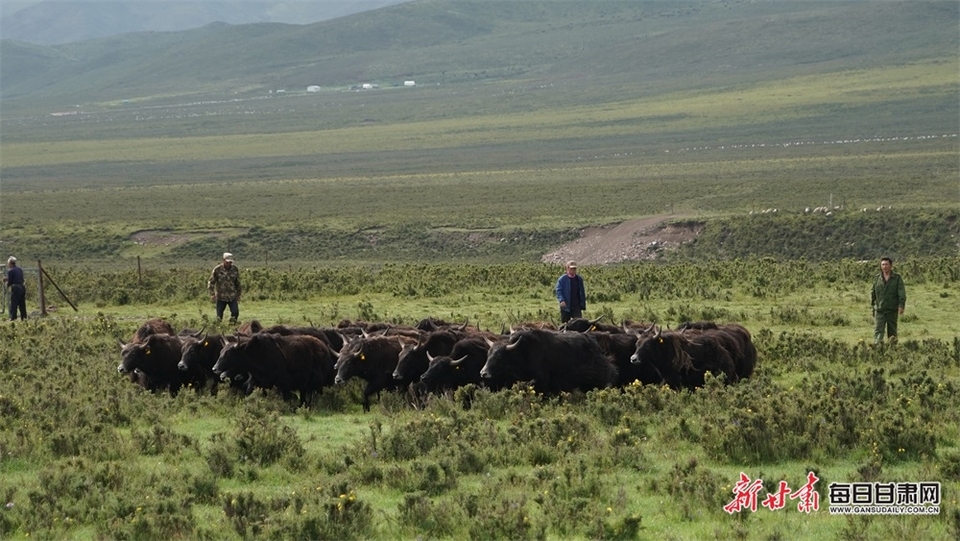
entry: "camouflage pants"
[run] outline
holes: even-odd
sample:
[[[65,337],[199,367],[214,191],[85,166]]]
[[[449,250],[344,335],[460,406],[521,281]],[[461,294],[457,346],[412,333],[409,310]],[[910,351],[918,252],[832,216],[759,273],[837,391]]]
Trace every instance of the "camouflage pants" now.
[[[874,343],[879,344],[883,342],[885,330],[891,344],[897,343],[898,312],[895,310],[893,311],[877,311],[875,314]]]

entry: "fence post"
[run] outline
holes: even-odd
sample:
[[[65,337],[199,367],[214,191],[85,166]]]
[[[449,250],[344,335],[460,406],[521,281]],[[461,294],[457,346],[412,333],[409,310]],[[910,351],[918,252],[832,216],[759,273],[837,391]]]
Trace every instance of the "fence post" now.
[[[42,267],[41,260],[37,260],[38,272],[38,295],[39,297],[38,302],[40,307],[40,311],[42,316],[46,316],[47,314],[44,291],[44,273]]]
[[[141,260],[140,255],[137,255],[138,278],[138,286],[143,284],[142,283],[142,275]]]

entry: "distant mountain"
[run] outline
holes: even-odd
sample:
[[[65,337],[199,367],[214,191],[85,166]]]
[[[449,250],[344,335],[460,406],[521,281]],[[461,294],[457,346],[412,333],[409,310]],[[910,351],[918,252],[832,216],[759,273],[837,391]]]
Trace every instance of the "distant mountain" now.
[[[273,89],[305,89],[310,85],[344,87],[362,82],[392,84],[408,79],[431,84],[500,80],[523,81],[522,85],[584,83],[645,93],[691,90],[703,85],[726,86],[818,73],[824,74],[925,61],[957,62],[959,3],[955,0],[929,1],[699,0],[695,1],[631,0],[413,0],[328,21],[305,25],[266,23],[235,25],[219,23],[180,32],[140,32],[49,47],[5,39],[0,42],[0,96],[5,106],[48,101],[73,104],[129,99],[142,103],[266,95]],[[257,4],[243,1],[223,4],[246,6]]]
[[[269,22],[296,24],[307,24],[328,20],[410,0],[297,0],[293,1],[223,0],[186,1],[178,0],[68,0],[12,1],[4,0],[0,16],[0,38],[19,40],[42,45],[57,45],[136,32],[153,31],[175,32],[201,27],[214,22],[222,22],[234,25]]]

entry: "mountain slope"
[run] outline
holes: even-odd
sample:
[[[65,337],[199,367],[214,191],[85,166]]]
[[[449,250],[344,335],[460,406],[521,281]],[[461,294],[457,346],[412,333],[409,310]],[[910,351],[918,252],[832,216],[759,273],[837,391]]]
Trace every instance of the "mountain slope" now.
[[[278,22],[294,24],[303,24],[332,19],[408,0],[326,0],[317,2],[303,1],[292,2],[227,0],[198,2],[150,0],[77,1],[43,0],[8,13],[5,8],[0,25],[0,33],[5,38],[46,45],[63,44],[135,32],[156,31],[180,31],[200,27],[213,22],[224,22],[230,24],[246,24],[262,22]]]
[[[182,32],[145,32],[50,47],[40,47],[9,40],[1,42],[0,91],[5,101],[21,98],[100,101],[161,95],[251,92],[261,94],[276,88],[304,88],[308,85],[347,86],[362,81],[395,81],[413,77],[438,83],[469,79],[549,78],[555,81],[592,78],[607,84],[643,85],[651,89],[695,87],[710,76],[710,84],[774,79],[784,75],[897,64],[939,57],[956,58],[958,3],[949,1],[921,2],[653,2],[492,1],[418,0],[312,25],[257,24],[239,25],[214,24]]]

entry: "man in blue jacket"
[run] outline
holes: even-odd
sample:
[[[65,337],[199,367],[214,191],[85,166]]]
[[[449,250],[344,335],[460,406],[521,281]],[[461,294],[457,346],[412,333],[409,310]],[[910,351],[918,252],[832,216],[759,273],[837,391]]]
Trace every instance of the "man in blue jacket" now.
[[[572,318],[582,317],[582,312],[586,307],[586,302],[584,282],[582,278],[577,273],[577,265],[575,261],[568,261],[566,264],[566,273],[560,276],[555,287],[555,293],[558,300],[561,314],[561,323],[565,323]]]
[[[6,275],[3,279],[10,288],[10,297],[9,314],[11,322],[16,319],[18,310],[19,310],[21,320],[27,319],[26,303],[25,301],[26,293],[23,270],[17,266],[17,259],[11,255],[7,261],[8,268]]]

